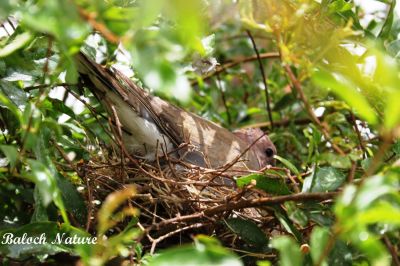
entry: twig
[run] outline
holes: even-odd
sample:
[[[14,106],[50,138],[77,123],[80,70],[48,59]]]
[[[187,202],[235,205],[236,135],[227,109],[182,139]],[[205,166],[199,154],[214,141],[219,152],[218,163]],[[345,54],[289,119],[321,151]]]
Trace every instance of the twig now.
[[[374,155],[372,161],[369,166],[365,172],[362,178],[366,177],[371,176],[377,169],[380,165],[388,148],[391,146],[392,142],[392,133],[387,133],[382,135],[383,141],[383,142],[378,149],[378,151]]]
[[[86,174],[85,177],[85,178],[88,195],[88,208],[87,219],[85,229],[87,232],[90,228],[92,215],[93,209],[93,199],[92,192],[89,180],[89,178]]]
[[[25,129],[25,133],[22,140],[21,145],[21,151],[20,151],[18,156],[18,160],[22,159],[26,151],[26,142],[31,130],[34,117],[34,110],[32,110],[29,116],[27,126]],[[46,58],[46,62],[43,68],[43,74],[42,79],[44,84],[47,73],[48,71],[48,66],[47,66],[50,55],[51,55],[52,39],[53,38],[49,37]],[[45,95],[47,94],[46,90],[44,90],[40,89],[39,94],[39,95],[34,103],[35,108],[39,108],[39,105],[46,99]],[[11,172],[14,172],[14,168],[16,167],[15,165]]]
[[[354,114],[351,110],[350,113],[350,118],[358,139],[360,151],[361,149],[363,153],[363,159],[365,159],[367,153],[365,147],[363,143],[362,137],[357,124],[356,121]]]
[[[98,115],[104,119],[107,120],[109,119],[104,115],[100,113],[87,102],[69,88],[69,85],[64,85],[64,88],[75,98],[87,107],[88,109],[106,134],[116,143],[114,139],[110,133],[103,125],[97,116]],[[129,132],[128,132],[122,128],[123,131],[128,134],[132,134]]]
[[[389,239],[385,234],[383,237],[383,239],[385,244],[387,248],[391,254],[392,258],[392,261],[393,265],[398,266],[400,266],[400,262],[399,257],[395,248],[392,244]]]
[[[150,254],[154,254],[155,249],[157,244],[162,241],[170,237],[175,234],[182,232],[186,230],[203,227],[207,224],[201,223],[197,223],[181,228],[179,228],[164,235],[158,238],[153,240],[152,243],[150,251]]]
[[[267,80],[263,64],[261,60],[259,51],[258,50],[257,46],[253,37],[250,31],[248,29],[246,32],[250,39],[252,43],[254,51],[255,51],[259,65],[259,69],[262,76],[264,87],[265,91],[264,89],[266,100],[266,106],[268,114],[268,117],[271,124],[271,127],[273,130],[274,126],[274,125],[272,117],[272,113],[270,105],[270,98],[269,91],[267,83]]]
[[[294,188],[294,190],[296,193],[300,193],[302,191],[299,188],[298,184],[295,180],[293,176],[291,176],[290,171],[289,169],[285,169],[286,175],[293,184]]]
[[[351,167],[349,172],[347,180],[348,180],[348,183],[352,183],[354,179],[355,174],[357,166],[357,162],[353,161],[352,162]]]
[[[122,136],[122,126],[119,119],[115,106],[107,101],[107,103],[109,106],[111,108],[114,119],[116,126],[117,131],[117,135],[119,139],[119,141],[118,141],[121,147],[123,145]],[[125,174],[124,176],[125,168],[125,160],[124,153],[121,148],[120,151],[120,158],[121,162],[120,169],[122,177],[123,183],[125,183]],[[110,120],[110,122],[112,128],[112,123]]]
[[[333,141],[332,143],[332,139],[328,131],[315,114],[304,93],[301,84],[293,72],[288,64],[284,64],[284,68],[290,79],[293,85],[297,91],[305,107],[307,112],[309,115],[311,119],[321,130],[323,134],[327,141],[331,143],[333,149],[341,155],[345,155],[345,154],[341,148],[337,146]]]
[[[259,198],[255,199],[243,200],[236,202],[230,202],[225,205],[221,205],[214,207],[208,209],[203,212],[207,216],[211,216],[223,212],[227,211],[247,208],[264,206],[267,205],[274,205],[286,202],[287,201],[297,201],[320,200],[324,200],[331,199],[335,197],[340,194],[337,192],[330,192],[326,193],[301,193],[289,195],[273,197],[267,197]]]
[[[313,121],[309,119],[311,118],[306,117],[308,118],[292,119],[294,118],[285,118],[281,120],[277,121],[274,121],[274,126],[277,127],[285,127],[291,124],[302,125],[308,124]],[[270,122],[261,122],[259,123],[255,123],[250,125],[246,125],[241,128],[264,128],[272,126]]]
[[[230,68],[234,67],[242,63],[250,62],[253,61],[258,60],[257,54],[252,56],[240,58],[232,62],[227,63],[218,68],[217,70],[209,74],[205,75],[202,79],[204,81],[209,79],[215,75],[219,74],[225,71]],[[267,53],[261,53],[259,56],[260,59],[279,59],[280,56],[279,53],[274,52],[271,52]],[[194,86],[198,84],[198,80],[191,81],[191,85]]]
[[[63,158],[70,166],[70,167],[76,171],[76,167],[72,161],[70,159],[63,149],[58,145],[56,141],[52,139],[51,142]]]
[[[49,87],[67,86],[76,86],[77,84],[60,83],[58,84],[41,84],[32,86],[28,86],[22,89],[26,92],[28,92],[32,90],[44,88]]]
[[[118,36],[117,36],[108,29],[104,24],[97,21],[96,20],[96,15],[95,13],[91,13],[78,6],[77,8],[80,15],[82,19],[86,21],[92,26],[94,30],[98,31],[103,37],[112,43],[117,44],[120,40]]]
[[[215,176],[209,181],[212,181],[219,177],[221,174],[226,172],[227,171],[237,163],[240,159],[247,152],[262,138],[266,135],[265,131],[261,136],[256,139],[245,149],[235,158],[230,162],[225,165],[222,169],[222,170],[215,172]],[[204,187],[199,191],[201,191],[206,187]]]
[[[250,208],[263,206],[270,205],[274,205],[283,203],[287,201],[293,201],[300,202],[304,201],[317,200],[321,201],[335,198],[340,193],[336,192],[328,192],[326,193],[301,193],[281,196],[271,197],[265,197],[254,199],[242,200],[235,202],[231,202],[206,209],[204,211],[184,216],[177,217],[162,221],[157,224],[153,224],[147,229],[148,231],[156,229],[156,230],[168,224],[176,223],[209,217],[223,212],[240,209]]]
[[[221,94],[221,97],[223,102],[224,108],[225,106],[228,122],[228,124],[231,125],[232,123],[232,121],[228,105],[226,100],[225,93],[221,85],[221,81],[220,76],[218,73],[216,76],[217,77],[217,81],[216,83],[219,90]]]
[[[51,55],[53,43],[53,38],[52,36],[48,36],[48,45],[46,55],[46,59],[45,63],[43,67],[43,70],[42,83],[45,83],[45,78],[48,73],[49,69],[49,62]]]

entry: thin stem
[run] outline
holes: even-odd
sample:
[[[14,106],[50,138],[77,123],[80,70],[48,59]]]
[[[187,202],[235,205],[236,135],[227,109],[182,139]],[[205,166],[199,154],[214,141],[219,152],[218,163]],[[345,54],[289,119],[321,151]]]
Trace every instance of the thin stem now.
[[[294,74],[289,65],[285,64],[284,68],[294,86],[298,93],[304,105],[306,110],[310,117],[313,122],[319,127],[327,141],[331,143],[333,149],[341,155],[345,155],[345,154],[341,148],[337,146],[333,141],[332,143],[332,139],[328,131],[315,114],[312,108],[305,95],[300,82]]]
[[[258,55],[260,56],[254,55],[247,57],[242,57],[231,62],[225,64],[221,66],[215,71],[203,77],[202,78],[203,81],[207,80],[214,76],[223,72],[240,64],[253,61],[258,60],[258,58],[263,59],[277,59],[280,57],[279,53],[273,52],[270,52],[266,53],[262,53]],[[198,84],[198,80],[191,81],[191,85],[194,86]]]
[[[273,130],[274,126],[274,125],[272,117],[272,113],[270,105],[270,98],[268,86],[267,84],[267,80],[263,64],[261,60],[260,54],[258,50],[257,46],[253,37],[250,31],[246,30],[247,34],[252,42],[253,48],[257,56],[257,58],[259,65],[259,69],[263,79],[264,88],[265,88],[266,106],[268,114],[268,117],[271,124],[271,127]]]

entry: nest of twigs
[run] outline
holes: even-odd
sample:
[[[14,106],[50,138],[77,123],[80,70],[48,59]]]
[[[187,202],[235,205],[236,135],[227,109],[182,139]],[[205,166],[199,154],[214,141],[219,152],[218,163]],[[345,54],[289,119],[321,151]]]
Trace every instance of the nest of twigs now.
[[[134,184],[138,192],[129,204],[140,209],[140,221],[139,226],[145,231],[144,244],[152,253],[156,247],[163,247],[190,241],[192,235],[200,233],[217,236],[223,243],[237,250],[249,249],[248,244],[242,241],[226,222],[229,218],[240,218],[252,221],[267,235],[278,234],[283,231],[278,220],[275,218],[273,206],[277,206],[286,201],[301,195],[297,194],[272,197],[265,192],[256,188],[254,181],[241,189],[236,186],[235,177],[229,173],[227,168],[217,169],[208,169],[195,166],[167,157],[152,164],[145,163],[128,156],[129,158],[108,159],[108,161],[93,159],[81,166],[81,171],[86,181],[89,206],[89,211],[94,218],[100,205],[92,204],[92,202],[102,202],[111,192],[121,189],[128,184]],[[88,221],[88,230],[95,228],[96,220]],[[248,171],[239,174],[246,175],[258,172]],[[288,177],[288,183],[292,181]]]

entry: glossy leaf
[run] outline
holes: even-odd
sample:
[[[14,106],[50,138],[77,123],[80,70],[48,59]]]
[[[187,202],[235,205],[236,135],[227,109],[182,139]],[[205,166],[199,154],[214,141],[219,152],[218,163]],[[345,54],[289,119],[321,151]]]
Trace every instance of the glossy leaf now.
[[[339,75],[335,76],[323,69],[318,69],[320,70],[313,74],[313,80],[315,84],[326,89],[330,89],[339,96],[347,102],[350,106],[356,110],[358,114],[371,124],[374,124],[378,122],[375,112],[370,105],[366,98],[357,90],[356,86],[344,77]]]
[[[309,187],[308,191],[315,192],[321,192],[334,191],[342,185],[346,178],[344,174],[337,169],[332,167],[321,167],[316,170],[315,173],[309,176],[305,179],[304,186]]]
[[[149,262],[149,266],[173,265],[177,265],[183,262],[187,265],[226,265],[239,266],[244,264],[240,261],[237,257],[221,246],[215,240],[211,241],[206,239],[202,236],[199,241],[197,241],[195,245],[188,245],[170,249],[158,255]]]
[[[265,234],[255,223],[251,221],[238,218],[231,218],[226,220],[225,221],[226,225],[230,230],[236,234],[246,242],[254,246],[260,250],[264,248],[268,245],[268,240]]]
[[[256,174],[252,174],[250,175],[241,177],[236,180],[236,184],[237,184],[239,188],[243,188],[243,187],[252,183],[253,182],[255,182],[255,187],[264,191],[268,193],[280,195],[284,195],[289,194],[291,193],[289,189],[285,183],[282,179],[270,178],[268,176]]]
[[[314,263],[317,263],[320,259],[323,254],[323,250],[324,251],[329,240],[330,235],[329,234],[329,230],[325,228],[318,227],[314,227],[313,231],[311,235],[310,243],[311,249],[311,256]],[[321,265],[328,265],[326,260],[324,260]]]
[[[271,242],[273,247],[279,251],[280,262],[282,266],[298,266],[302,265],[303,259],[302,255],[300,251],[300,248],[293,239],[287,236],[282,236],[274,238]]]

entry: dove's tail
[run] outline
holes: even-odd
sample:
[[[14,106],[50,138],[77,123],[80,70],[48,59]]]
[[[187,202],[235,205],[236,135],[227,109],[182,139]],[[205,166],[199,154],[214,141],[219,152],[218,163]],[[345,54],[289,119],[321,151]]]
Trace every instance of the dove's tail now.
[[[106,68],[91,59],[81,52],[76,55],[76,63],[78,71],[85,85],[103,104],[112,116],[112,110],[107,109],[110,103],[115,106],[122,125],[126,127],[131,132],[144,131],[140,129],[136,130],[137,126],[132,116],[137,116],[145,120],[144,124],[151,125],[160,130],[159,134],[163,134],[176,145],[180,143],[177,136],[173,134],[170,130],[166,129],[165,121],[160,118],[162,115],[161,105],[165,104],[162,100],[149,94],[130,79],[122,73],[115,69]],[[157,143],[157,137],[153,143]]]

